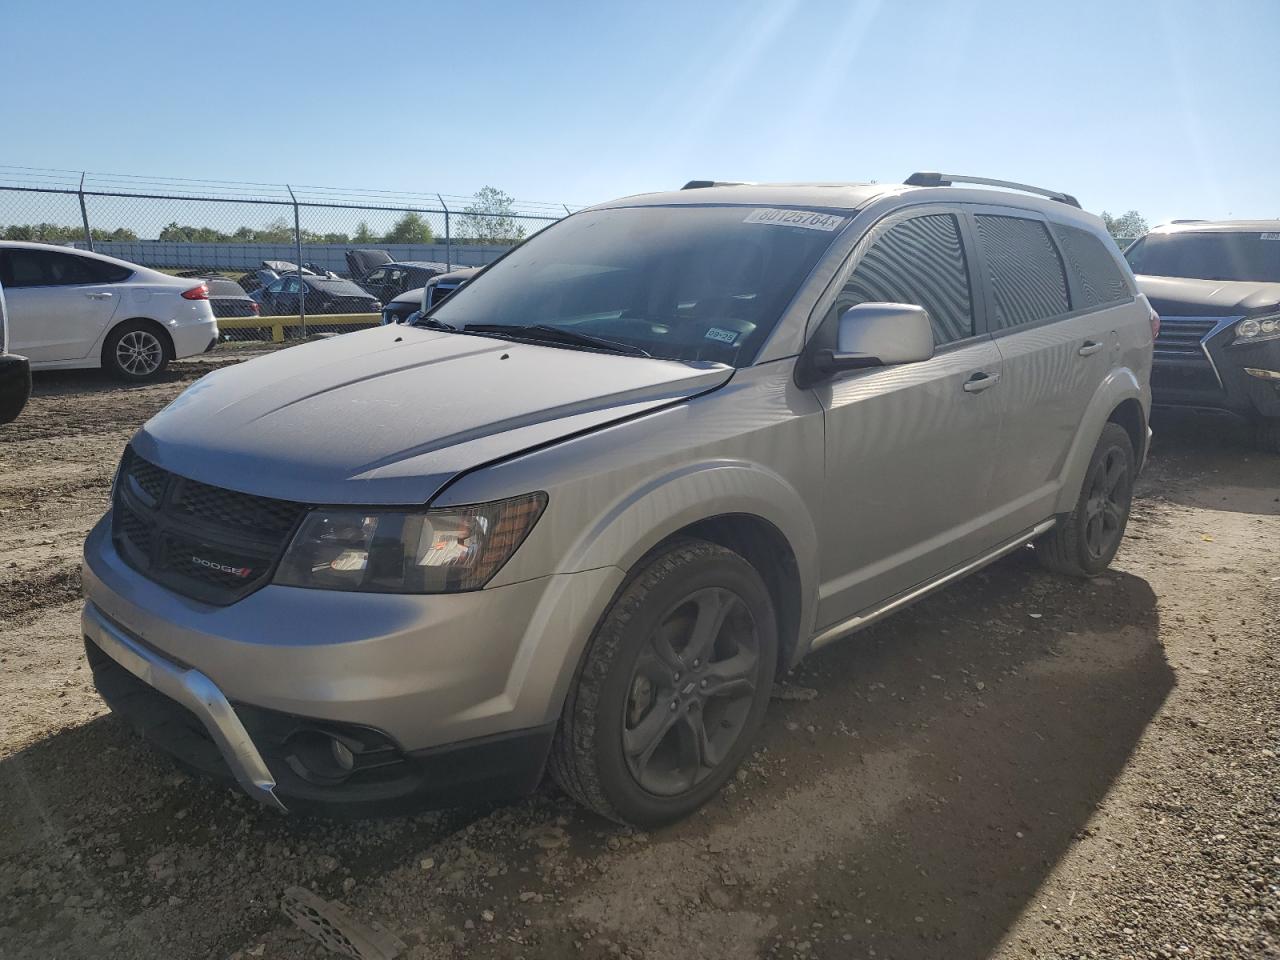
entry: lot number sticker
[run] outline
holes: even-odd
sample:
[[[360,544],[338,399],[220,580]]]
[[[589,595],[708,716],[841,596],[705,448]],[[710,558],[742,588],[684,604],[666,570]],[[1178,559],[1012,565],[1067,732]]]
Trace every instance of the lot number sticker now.
[[[1260,234],[1260,239],[1268,241],[1280,241],[1280,233],[1264,233]]]
[[[811,211],[764,208],[754,210],[744,219],[743,223],[775,224],[829,232],[836,230],[846,218],[830,214]]]

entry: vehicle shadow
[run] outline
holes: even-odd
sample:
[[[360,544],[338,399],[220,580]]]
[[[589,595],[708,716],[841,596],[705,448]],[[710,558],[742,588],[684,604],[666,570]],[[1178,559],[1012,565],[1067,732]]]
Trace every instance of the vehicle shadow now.
[[[1207,509],[1270,515],[1280,514],[1280,455],[1264,452],[1253,446],[1249,426],[1231,418],[1180,411],[1156,411],[1152,419],[1153,440],[1150,458],[1138,486],[1138,494],[1166,499],[1180,505]]]
[[[816,922],[832,932],[843,956],[987,958],[1031,904],[1063,855],[1080,838],[1175,683],[1161,646],[1156,598],[1144,579],[1114,572],[1099,584],[1047,577],[1026,550],[850,640],[814,655],[790,681],[818,691],[812,702],[774,704],[766,740],[770,753],[785,755],[789,792],[777,824],[804,825],[821,836],[821,854],[810,864],[795,864],[770,899],[788,906],[775,916],[782,939],[810,939]],[[806,783],[824,784],[811,800]],[[724,830],[743,829],[726,817]]]
[[[1022,552],[808,660],[786,683],[815,691],[813,700],[773,702],[758,752],[743,777],[699,816],[609,853],[630,832],[578,811],[550,787],[518,803],[355,823],[277,816],[223,786],[189,778],[110,717],[68,728],[0,761],[0,919],[0,938],[19,956],[93,956],[153,950],[173,958],[225,955],[282,926],[276,902],[285,886],[303,883],[327,897],[350,900],[352,889],[386,891],[363,905],[394,926],[427,923],[396,903],[427,903],[442,944],[484,905],[505,899],[539,925],[541,940],[522,944],[519,956],[548,959],[572,953],[578,918],[604,903],[591,925],[644,948],[646,957],[741,955],[742,945],[707,934],[709,917],[797,940],[813,939],[817,922],[839,956],[982,958],[990,954],[1088,824],[1174,683],[1161,647],[1155,597],[1146,581],[1120,572],[1089,584],[1050,577]],[[515,902],[519,876],[537,875],[549,853],[528,839],[539,830],[564,833],[563,856],[578,864],[545,907]],[[415,870],[425,850],[441,860],[433,874]],[[745,945],[766,953],[769,939],[753,936]],[[617,865],[607,876],[595,866],[611,856]],[[658,916],[666,918],[667,933],[653,933]],[[707,878],[721,893],[707,901]]]

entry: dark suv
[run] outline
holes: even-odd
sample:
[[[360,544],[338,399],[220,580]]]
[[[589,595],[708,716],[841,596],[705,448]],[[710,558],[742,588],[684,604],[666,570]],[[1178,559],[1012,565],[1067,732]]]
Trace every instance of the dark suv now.
[[[1131,245],[1125,253],[1140,286],[1161,318],[1161,329],[1155,344],[1152,386],[1155,405],[1219,411],[1245,419],[1253,426],[1260,447],[1280,453],[1280,221],[1178,221],[1157,228]]]

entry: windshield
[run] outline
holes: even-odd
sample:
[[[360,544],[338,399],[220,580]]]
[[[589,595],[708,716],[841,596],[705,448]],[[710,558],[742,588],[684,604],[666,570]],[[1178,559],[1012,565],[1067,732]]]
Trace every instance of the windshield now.
[[[1274,232],[1186,232],[1146,235],[1124,253],[1134,272],[1147,275],[1229,281],[1253,281],[1280,282],[1280,231]]]
[[[847,216],[810,211],[766,210],[737,206],[713,207],[677,206],[617,208],[576,214],[530,239],[434,309],[431,316],[462,330],[471,325],[526,327],[549,326],[642,350],[655,357],[684,360],[710,360],[738,366],[749,365],[799,287],[847,220]]]

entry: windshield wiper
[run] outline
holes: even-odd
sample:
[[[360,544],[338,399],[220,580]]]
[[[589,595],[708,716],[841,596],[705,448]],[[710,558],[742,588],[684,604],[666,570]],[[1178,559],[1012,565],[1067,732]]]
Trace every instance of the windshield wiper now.
[[[590,347],[596,349],[636,356],[651,357],[649,352],[638,346],[548,324],[514,325],[481,323],[464,325],[461,332],[504,336],[516,339]]]
[[[420,326],[426,328],[451,332],[459,332],[457,327],[444,321],[439,320],[434,317],[426,317],[420,316],[409,325]]]

